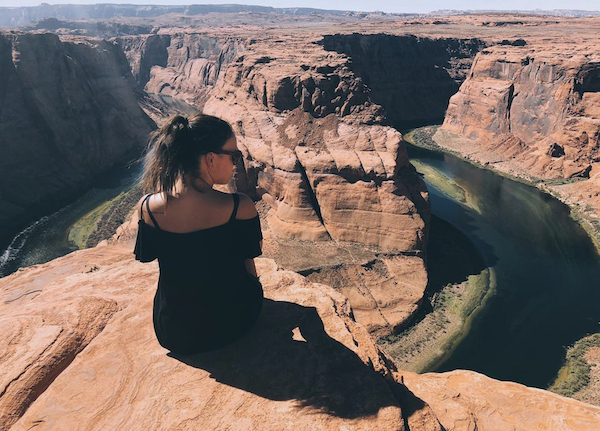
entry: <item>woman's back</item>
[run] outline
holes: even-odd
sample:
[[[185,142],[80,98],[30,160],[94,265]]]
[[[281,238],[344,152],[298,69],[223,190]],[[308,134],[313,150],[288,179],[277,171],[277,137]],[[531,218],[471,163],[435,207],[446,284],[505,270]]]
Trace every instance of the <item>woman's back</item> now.
[[[245,195],[223,193],[214,189],[215,185],[227,184],[242,155],[230,125],[221,119],[203,114],[198,114],[189,120],[181,116],[173,117],[151,136],[148,152],[145,159],[142,188],[153,193],[140,200],[138,210],[139,215],[138,234],[134,252],[137,260],[148,262],[158,259],[160,272],[158,286],[154,300],[153,321],[156,334],[161,346],[178,353],[191,353],[215,349],[241,336],[257,319],[262,306],[262,287],[256,276],[253,258],[261,254],[262,237],[259,218],[252,201]]]
[[[209,193],[199,193],[192,189],[178,195],[165,198],[159,194],[151,195],[148,200],[148,205],[151,213],[162,230],[177,233],[187,233],[207,229],[225,224],[230,218],[234,208],[233,195],[215,190]],[[257,212],[251,199],[245,195],[239,194],[240,200],[236,214],[235,219],[250,219],[256,216]],[[154,222],[148,213],[146,205],[141,209],[142,198],[138,204],[139,214],[147,224],[154,226]]]
[[[231,211],[226,221],[217,219],[212,225],[195,223],[189,224],[187,229],[174,229],[176,217],[168,218],[165,214],[174,214],[176,208],[183,210],[183,206],[171,207],[171,201],[162,214],[155,214],[150,203],[149,196],[140,203],[140,211],[143,217],[139,220],[138,236],[134,252],[138,260],[148,262],[157,258],[160,266],[160,276],[154,303],[154,325],[159,342],[168,349],[183,353],[189,353],[212,349],[241,334],[258,315],[262,305],[262,288],[256,278],[247,271],[245,261],[261,254],[260,244],[262,237],[258,215],[249,219],[236,219],[239,209],[239,195],[223,194],[231,200]],[[169,226],[169,230],[165,229],[161,221]],[[160,210],[159,202],[155,208]],[[174,230],[186,230],[181,233]]]

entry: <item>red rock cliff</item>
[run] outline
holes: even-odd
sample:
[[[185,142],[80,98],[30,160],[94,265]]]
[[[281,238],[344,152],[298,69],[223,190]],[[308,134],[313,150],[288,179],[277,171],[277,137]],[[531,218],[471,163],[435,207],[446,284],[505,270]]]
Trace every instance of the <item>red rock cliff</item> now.
[[[549,179],[589,176],[591,164],[600,160],[600,57],[590,48],[584,45],[577,49],[570,47],[496,46],[485,49],[476,58],[468,78],[450,102],[443,126],[444,130],[476,140],[480,151],[489,151],[495,155],[490,160],[496,163],[510,162],[526,175]]]

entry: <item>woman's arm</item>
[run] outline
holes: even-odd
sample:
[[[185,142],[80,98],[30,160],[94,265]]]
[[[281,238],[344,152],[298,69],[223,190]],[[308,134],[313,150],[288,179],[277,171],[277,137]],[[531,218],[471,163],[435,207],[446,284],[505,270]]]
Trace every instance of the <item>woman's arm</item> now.
[[[256,278],[258,278],[254,261],[254,259],[246,259],[245,262],[246,269],[249,274]]]
[[[253,277],[258,278],[258,277],[254,261],[254,259],[246,259],[245,261],[245,265],[247,272],[253,276]],[[262,241],[261,239],[260,244],[261,250],[262,248]]]

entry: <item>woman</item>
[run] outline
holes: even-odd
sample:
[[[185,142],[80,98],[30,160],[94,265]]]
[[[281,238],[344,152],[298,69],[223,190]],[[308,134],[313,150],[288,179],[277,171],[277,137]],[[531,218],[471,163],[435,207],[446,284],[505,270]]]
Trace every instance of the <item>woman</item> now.
[[[142,187],[152,193],[142,198],[138,206],[139,215],[138,234],[134,252],[137,260],[148,263],[158,257],[160,275],[154,301],[153,320],[155,332],[160,344],[175,353],[188,354],[216,349],[232,342],[244,334],[258,318],[262,306],[263,296],[262,287],[257,278],[253,258],[261,254],[262,238],[259,218],[252,200],[243,194],[229,194],[215,190],[212,185],[228,183],[235,165],[241,157],[233,131],[228,123],[213,116],[199,114],[189,119],[177,115],[151,135],[149,147],[145,160]]]

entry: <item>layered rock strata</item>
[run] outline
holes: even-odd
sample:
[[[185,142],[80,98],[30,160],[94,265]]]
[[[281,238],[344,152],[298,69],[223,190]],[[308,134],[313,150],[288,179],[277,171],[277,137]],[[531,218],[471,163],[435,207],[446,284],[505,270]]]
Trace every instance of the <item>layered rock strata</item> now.
[[[205,98],[215,84],[221,70],[244,49],[243,39],[232,37],[220,37],[200,32],[177,32],[166,29],[161,31],[157,34],[136,36],[126,36],[113,39],[121,47],[127,56],[133,74],[140,86],[145,87],[147,92],[173,96],[201,108]]]
[[[442,129],[475,140],[483,157],[486,151],[493,164],[513,164],[516,171],[529,176],[547,179],[589,177],[593,163],[600,162],[600,112],[598,108],[600,101],[600,57],[590,48],[583,46],[577,49],[563,47],[506,46],[502,45],[488,48],[481,52],[475,60],[469,77],[461,87],[459,92],[451,98]]]
[[[263,197],[272,207],[266,219],[267,230],[280,240],[332,242],[343,248],[351,242],[374,248],[384,255],[386,272],[371,279],[367,270],[368,288],[358,279],[335,286],[345,291],[350,289],[362,322],[375,332],[387,333],[405,324],[415,312],[422,299],[427,279],[423,256],[429,211],[425,186],[408,161],[399,132],[382,125],[386,114],[370,97],[371,90],[350,70],[347,56],[325,52],[317,37],[310,43],[298,38],[249,37],[242,32],[205,32],[162,30],[158,34],[114,39],[125,51],[134,74],[149,93],[169,96],[201,106],[204,112],[222,117],[232,124],[246,160],[238,168],[231,187],[257,198]],[[408,272],[415,273],[405,281],[400,281]],[[361,266],[366,262],[354,260],[353,265]],[[315,262],[316,268],[328,264]],[[373,295],[375,285],[380,293]]]
[[[426,431],[488,429],[515,429],[594,430],[600,418],[600,409],[537,389],[496,381],[469,371],[420,376],[398,371],[355,319],[346,298],[326,285],[311,283],[298,274],[278,269],[273,260],[257,259],[257,268],[267,297],[259,322],[242,340],[216,352],[183,357],[174,356],[158,344],[152,328],[152,303],[158,272],[157,265],[136,263],[129,247],[106,246],[76,252],[46,264],[24,269],[0,280],[1,308],[3,345],[9,346],[0,363],[0,430],[49,429],[103,430],[108,429],[250,429],[397,430]]]
[[[6,236],[37,214],[43,214],[54,200],[63,199],[85,187],[94,177],[119,163],[123,163],[127,153],[143,146],[154,124],[139,107],[138,102],[142,93],[131,75],[125,56],[117,46],[106,41],[72,38],[61,39],[51,34],[2,33],[0,37],[0,105],[4,107],[0,115],[0,237]]]
[[[227,119],[234,127],[245,161],[239,168],[235,182],[238,190],[263,195],[272,207],[267,216],[268,228],[280,238],[308,241],[332,241],[339,244],[353,242],[378,248],[386,269],[384,289],[373,280],[366,285],[346,282],[347,288],[355,292],[353,305],[360,315],[359,320],[372,331],[386,333],[405,324],[415,311],[422,297],[427,280],[422,255],[424,248],[429,209],[426,188],[408,161],[399,133],[392,128],[380,125],[384,117],[383,110],[369,98],[369,88],[348,68],[346,57],[326,53],[317,45],[289,39],[285,51],[274,51],[272,40],[256,40],[223,71],[204,106],[204,111]],[[407,271],[403,267],[420,274],[410,278],[414,283],[409,290],[400,279]],[[376,287],[387,294],[373,294]],[[358,300],[366,295],[367,300]]]

